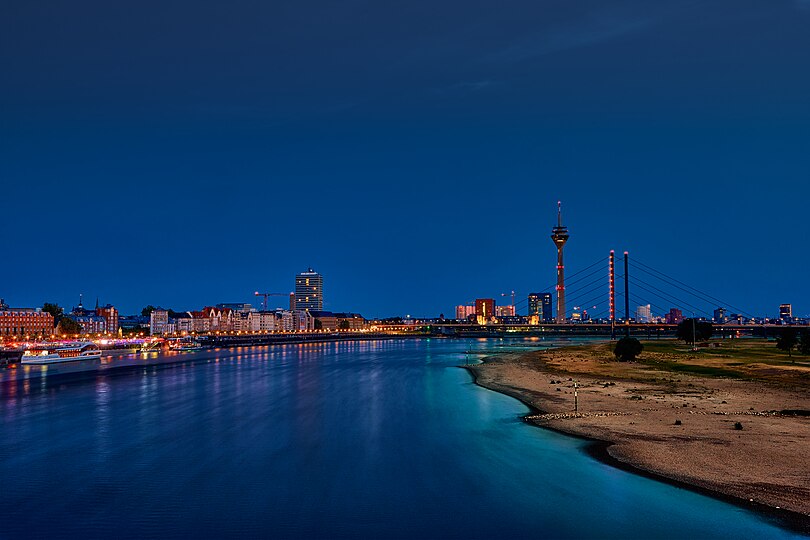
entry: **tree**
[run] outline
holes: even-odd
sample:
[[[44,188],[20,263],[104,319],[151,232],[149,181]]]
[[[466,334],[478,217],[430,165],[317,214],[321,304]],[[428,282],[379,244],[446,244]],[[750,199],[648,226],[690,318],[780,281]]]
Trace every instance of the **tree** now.
[[[690,318],[682,321],[678,326],[676,332],[676,338],[685,341],[685,342],[694,344],[695,340],[701,341],[705,341],[711,338],[713,331],[713,324],[707,321],[700,321]]]
[[[803,355],[810,355],[810,329],[802,329],[799,333],[799,343],[798,348],[799,352]]]
[[[42,311],[48,313],[52,315],[54,319],[54,324],[57,324],[63,316],[64,310],[57,304],[45,302],[43,305]]]
[[[616,344],[614,351],[616,358],[622,361],[633,361],[643,350],[643,346],[638,339],[631,337],[622,337]]]
[[[58,333],[65,335],[80,334],[82,330],[81,325],[76,321],[68,317],[62,317],[59,322],[57,329]]]
[[[776,347],[780,350],[787,351],[790,357],[792,357],[792,350],[799,343],[797,330],[793,328],[783,328],[777,338]]]
[[[341,320],[338,327],[342,330],[349,330],[350,328],[350,324],[348,320],[344,319],[345,320]]]
[[[141,314],[144,317],[149,317],[151,314],[156,308],[152,305],[148,305],[142,309]]]

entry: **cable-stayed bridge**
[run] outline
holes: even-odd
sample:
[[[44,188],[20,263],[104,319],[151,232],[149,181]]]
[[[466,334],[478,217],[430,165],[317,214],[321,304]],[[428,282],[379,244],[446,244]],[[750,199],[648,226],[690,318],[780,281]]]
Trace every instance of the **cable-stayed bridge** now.
[[[613,252],[608,255],[593,261],[567,277],[564,287],[566,314],[559,313],[533,324],[507,322],[483,325],[475,324],[436,324],[444,334],[496,334],[506,332],[540,334],[601,335],[609,334],[670,335],[684,317],[714,321],[717,335],[767,335],[780,326],[759,319],[745,309],[734,305],[629,255],[625,252],[623,260],[615,264]],[[528,313],[528,297],[524,294],[524,298],[514,304],[515,314]],[[539,291],[560,290],[559,281]]]

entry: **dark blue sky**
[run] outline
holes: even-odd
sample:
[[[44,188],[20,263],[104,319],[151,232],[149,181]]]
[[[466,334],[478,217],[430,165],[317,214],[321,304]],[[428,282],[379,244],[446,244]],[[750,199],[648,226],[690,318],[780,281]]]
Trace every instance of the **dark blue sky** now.
[[[80,292],[131,313],[148,303],[184,309],[225,301],[250,301],[253,290],[290,291],[294,273],[311,266],[324,274],[327,309],[361,311],[365,316],[449,314],[455,304],[515,289],[521,296],[554,282],[555,251],[549,236],[559,198],[572,236],[566,250],[570,273],[617,249],[755,314],[776,315],[779,302],[793,302],[796,315],[810,314],[808,219],[810,188],[810,1],[803,0],[689,2],[519,1],[512,2],[240,1],[14,1],[3,4],[0,42],[3,82],[0,92],[0,168],[3,258],[0,268],[0,295],[13,305],[38,305],[47,300],[71,306]]]

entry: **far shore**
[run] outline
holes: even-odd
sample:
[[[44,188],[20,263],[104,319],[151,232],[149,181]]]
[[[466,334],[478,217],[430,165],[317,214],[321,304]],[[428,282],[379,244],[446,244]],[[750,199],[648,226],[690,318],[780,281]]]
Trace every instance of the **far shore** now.
[[[690,348],[671,339],[645,343],[646,351],[634,362],[617,362],[612,354],[612,345],[607,343],[489,356],[481,364],[466,366],[480,386],[512,396],[531,408],[524,420],[535,425],[595,441],[589,449],[592,455],[608,463],[719,497],[775,517],[786,526],[806,534],[810,533],[810,384],[810,357],[798,357],[793,360],[761,340],[723,341],[720,346],[693,353]]]

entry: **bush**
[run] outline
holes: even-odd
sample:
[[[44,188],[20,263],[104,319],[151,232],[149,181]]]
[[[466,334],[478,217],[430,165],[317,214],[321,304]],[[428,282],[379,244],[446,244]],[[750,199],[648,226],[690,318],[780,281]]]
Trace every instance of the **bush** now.
[[[622,337],[616,344],[614,351],[616,358],[622,361],[633,361],[643,350],[643,346],[638,339],[630,337]]]
[[[675,425],[678,426],[682,425],[682,421],[678,419],[676,420],[675,421]]]
[[[735,422],[734,427],[735,430],[742,430],[743,428],[743,426],[741,422]]]

